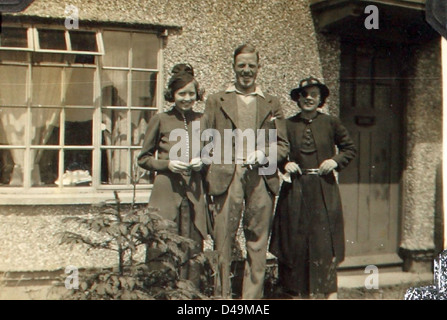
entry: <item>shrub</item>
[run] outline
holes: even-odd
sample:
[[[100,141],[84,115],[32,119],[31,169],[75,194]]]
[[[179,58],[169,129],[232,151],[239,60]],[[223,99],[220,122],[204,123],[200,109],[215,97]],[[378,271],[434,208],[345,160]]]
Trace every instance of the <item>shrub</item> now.
[[[134,204],[126,208],[122,206],[117,192],[114,191],[115,199],[104,204],[99,213],[89,217],[66,217],[63,222],[74,221],[85,229],[98,235],[98,241],[86,235],[67,231],[61,234],[61,244],[86,244],[89,250],[111,250],[117,253],[117,265],[113,268],[85,271],[79,285],[79,289],[73,289],[63,298],[68,299],[169,299],[207,299],[211,292],[211,266],[208,257],[203,253],[190,257],[188,251],[194,245],[194,241],[178,235],[176,231],[177,226],[173,221],[167,220],[158,215],[156,210],[151,208],[136,208]],[[179,274],[180,268],[193,260],[203,265],[206,272],[201,275],[204,286],[200,291],[189,280],[180,279]],[[140,248],[144,251],[144,261],[135,259],[135,255]]]

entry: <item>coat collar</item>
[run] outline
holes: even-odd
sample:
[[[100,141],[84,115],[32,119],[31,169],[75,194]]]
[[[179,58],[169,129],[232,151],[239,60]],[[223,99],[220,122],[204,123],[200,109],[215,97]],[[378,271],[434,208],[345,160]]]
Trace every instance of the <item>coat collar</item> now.
[[[309,124],[316,120],[321,113],[321,111],[317,110],[317,114],[311,119],[304,118],[302,115],[302,112],[299,112],[296,116],[298,120],[306,124]]]
[[[237,95],[236,91],[226,91],[221,98],[223,111],[224,111],[233,123],[234,126],[237,127],[238,112],[237,107]],[[257,110],[257,128],[261,127],[263,122],[272,111],[271,104],[272,100],[270,98],[256,94]]]
[[[197,114],[195,111],[191,110],[187,111],[183,113],[178,110],[175,105],[172,105],[171,109],[166,112],[175,115],[176,118],[183,121],[184,119],[184,117],[187,121],[187,122],[191,121],[195,119]]]

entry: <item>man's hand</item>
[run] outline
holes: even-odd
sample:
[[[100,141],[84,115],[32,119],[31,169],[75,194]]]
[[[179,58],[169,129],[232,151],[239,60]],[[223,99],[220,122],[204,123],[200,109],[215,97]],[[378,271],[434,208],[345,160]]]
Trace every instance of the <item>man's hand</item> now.
[[[319,175],[324,175],[328,174],[338,166],[337,162],[331,159],[326,159],[328,160],[323,161],[320,166],[319,169]]]
[[[169,163],[168,168],[174,173],[180,173],[188,171],[190,169],[190,165],[187,163],[181,161],[175,160],[170,160]]]
[[[196,157],[198,158],[193,158],[190,162],[190,168],[195,171],[200,171],[202,167],[203,163],[200,157]]]
[[[288,162],[285,166],[285,171],[288,173],[294,173],[298,172],[299,174],[303,174],[302,173],[301,169],[297,163],[293,162]]]

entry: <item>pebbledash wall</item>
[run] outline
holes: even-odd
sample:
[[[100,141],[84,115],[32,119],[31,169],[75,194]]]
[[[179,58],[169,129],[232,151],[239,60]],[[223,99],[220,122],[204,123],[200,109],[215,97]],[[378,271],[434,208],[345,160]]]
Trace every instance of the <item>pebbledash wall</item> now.
[[[244,42],[250,42],[259,49],[261,66],[258,82],[264,90],[280,98],[286,116],[290,116],[298,110],[289,98],[290,89],[296,87],[300,79],[312,75],[324,80],[332,91],[325,110],[338,115],[339,96],[340,46],[338,36],[318,34],[315,30],[308,1],[272,0],[190,0],[176,1],[168,0],[98,1],[36,0],[23,13],[10,15],[17,16],[64,19],[66,4],[75,5],[79,10],[79,24],[116,22],[125,23],[131,27],[135,24],[156,24],[176,26],[168,34],[163,51],[163,69],[165,84],[174,63],[189,62],[195,69],[197,79],[208,95],[223,89],[233,80],[232,54],[235,47]],[[402,198],[403,208],[401,246],[409,257],[414,252],[430,254],[434,247],[435,188],[436,168],[440,160],[442,147],[441,141],[442,117],[440,74],[440,51],[439,40],[419,47],[414,57],[414,77],[410,82],[406,119],[406,159]],[[85,252],[85,248],[58,245],[58,233],[67,230],[76,230],[74,226],[61,223],[65,216],[88,214],[97,210],[94,205],[53,205],[49,203],[43,206],[0,206],[0,272],[17,272],[62,270],[70,264],[81,268],[115,264],[114,257],[101,252]],[[198,109],[203,108],[203,103],[198,103]]]
[[[436,186],[436,176],[440,174],[440,169],[442,158],[442,82],[440,49],[440,40],[436,39],[415,48],[412,60],[408,62],[412,67],[412,72],[409,77],[408,99],[406,113],[406,149],[403,179],[403,207],[401,245],[401,255],[407,263],[405,267],[413,271],[428,269],[432,270],[432,253],[438,255],[442,241],[442,234],[434,232],[442,223],[442,208],[439,208],[441,185]]]

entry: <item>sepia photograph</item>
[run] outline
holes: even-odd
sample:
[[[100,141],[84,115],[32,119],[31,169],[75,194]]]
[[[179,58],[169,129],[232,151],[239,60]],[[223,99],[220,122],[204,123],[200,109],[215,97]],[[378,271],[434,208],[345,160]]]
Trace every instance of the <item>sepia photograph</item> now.
[[[447,3],[443,0],[77,0],[16,0],[0,2],[0,300],[176,300],[170,314],[203,316],[274,315],[277,301],[346,300],[447,300],[447,244],[443,201],[444,145],[447,140]],[[206,304],[206,300],[220,303],[218,308]]]

